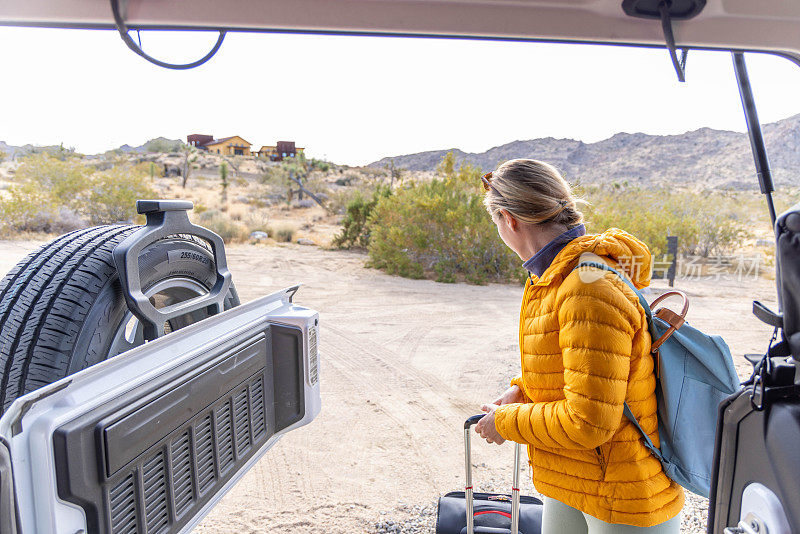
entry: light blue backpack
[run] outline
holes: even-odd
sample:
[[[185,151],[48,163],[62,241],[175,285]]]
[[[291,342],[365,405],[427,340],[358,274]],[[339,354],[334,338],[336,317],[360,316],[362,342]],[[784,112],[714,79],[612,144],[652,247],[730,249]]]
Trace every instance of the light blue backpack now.
[[[624,404],[624,414],[639,430],[647,448],[660,460],[666,474],[683,487],[701,496],[708,497],[712,475],[718,407],[722,400],[740,389],[740,382],[735,370],[729,348],[721,337],[705,334],[684,323],[658,347],[656,396],[658,408],[659,434],[661,450],[655,447],[648,435],[643,431],[628,405]],[[646,314],[654,345],[671,326],[666,321],[654,315],[645,299],[628,278],[607,265],[594,261],[583,261],[575,268],[592,267],[615,273],[635,292]]]

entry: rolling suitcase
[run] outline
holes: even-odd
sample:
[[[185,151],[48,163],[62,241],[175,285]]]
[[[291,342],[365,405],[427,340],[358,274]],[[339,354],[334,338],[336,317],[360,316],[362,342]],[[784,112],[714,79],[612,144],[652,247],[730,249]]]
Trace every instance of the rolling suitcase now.
[[[471,416],[464,424],[466,485],[465,492],[449,492],[438,500],[436,534],[541,534],[542,500],[529,496],[520,496],[519,481],[521,446],[515,442],[514,469],[511,495],[473,492],[472,481],[471,448],[471,427],[479,421],[485,414]]]

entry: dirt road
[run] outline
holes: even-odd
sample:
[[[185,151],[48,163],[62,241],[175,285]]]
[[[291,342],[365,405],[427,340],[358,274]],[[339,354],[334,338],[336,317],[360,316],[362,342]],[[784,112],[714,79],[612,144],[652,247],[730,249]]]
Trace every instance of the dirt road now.
[[[313,533],[374,532],[378,521],[406,521],[419,512],[413,505],[434,505],[439,495],[463,486],[462,423],[466,416],[479,412],[480,403],[493,400],[518,368],[517,319],[521,288],[513,285],[470,286],[392,277],[363,267],[364,255],[291,245],[268,247],[244,245],[228,249],[229,264],[243,302],[293,283],[304,283],[295,301],[321,312],[320,342],[323,409],[315,423],[287,435],[242,480],[194,531],[198,533],[247,532]],[[771,331],[751,316],[752,299],[775,302],[773,282],[766,280],[682,280],[677,286],[692,297],[689,322],[705,331],[722,335],[730,345],[742,375],[749,373],[741,354],[764,351]],[[512,455],[511,446],[491,446],[474,442],[476,488],[506,491]],[[0,272],[5,272],[36,245],[31,242],[0,242]],[[667,285],[656,280],[650,301]],[[528,481],[522,492],[534,493]]]

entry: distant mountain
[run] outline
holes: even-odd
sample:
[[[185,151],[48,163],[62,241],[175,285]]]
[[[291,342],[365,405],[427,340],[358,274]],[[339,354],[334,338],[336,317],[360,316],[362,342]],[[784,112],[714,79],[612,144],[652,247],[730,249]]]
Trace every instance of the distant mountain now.
[[[137,147],[133,147],[127,144],[123,144],[117,149],[121,152],[125,154],[132,153],[140,153],[144,152],[144,145]]]
[[[570,180],[590,184],[626,181],[631,184],[670,184],[732,189],[758,189],[758,184],[747,134],[704,128],[682,134],[667,136],[621,133],[595,143],[586,143],[571,139],[546,138],[512,142],[480,153],[468,153],[452,148],[458,162],[468,162],[486,171],[494,169],[500,163],[509,159],[522,158],[539,159],[556,165]],[[800,186],[800,114],[762,127],[776,186],[785,185]],[[395,166],[416,171],[433,171],[447,150],[437,150],[393,157]],[[375,167],[386,165],[391,158],[387,157],[369,165]]]
[[[44,146],[28,144],[20,146],[9,145],[3,141],[0,141],[0,151],[5,152],[9,158],[13,159],[17,157],[21,157],[31,153],[41,153],[45,152],[55,154],[62,152],[60,151],[74,152],[74,149],[70,148],[64,148],[63,146],[55,145]]]
[[[4,152],[8,157],[12,157],[16,152],[18,148],[18,147],[13,146],[9,145],[3,141],[0,141],[0,151]]]
[[[136,147],[124,144],[117,149],[120,153],[128,154],[133,153],[162,152],[166,153],[177,152],[184,145],[183,141],[176,139],[170,139],[163,137],[159,137],[149,140],[142,145]],[[56,152],[61,149],[58,145],[46,146],[41,146],[29,144],[22,146],[17,146],[9,145],[3,141],[0,141],[0,150],[6,153],[10,159],[15,156],[20,157],[33,152]]]

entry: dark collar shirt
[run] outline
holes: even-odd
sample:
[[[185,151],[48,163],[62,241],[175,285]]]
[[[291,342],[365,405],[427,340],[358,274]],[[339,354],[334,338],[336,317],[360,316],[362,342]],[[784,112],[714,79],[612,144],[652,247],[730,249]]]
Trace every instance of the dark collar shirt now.
[[[523,263],[523,268],[540,278],[561,250],[571,241],[586,234],[586,230],[584,224],[580,224],[571,228],[559,235],[549,242],[540,250],[530,258]]]

